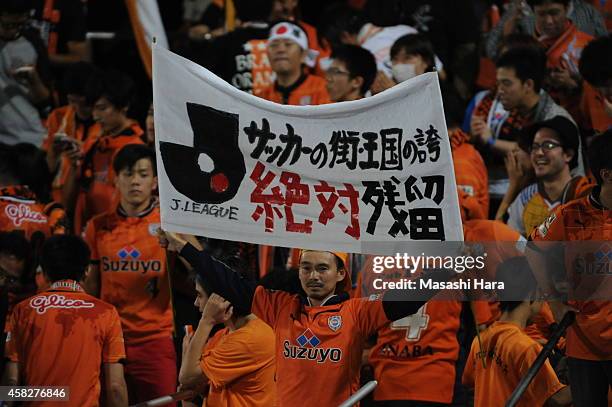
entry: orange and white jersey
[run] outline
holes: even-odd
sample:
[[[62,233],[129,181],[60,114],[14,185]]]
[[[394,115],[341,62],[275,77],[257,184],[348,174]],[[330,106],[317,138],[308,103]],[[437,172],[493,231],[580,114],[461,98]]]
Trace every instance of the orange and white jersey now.
[[[15,308],[11,317],[7,334],[6,355],[10,361],[19,363],[23,384],[29,386],[56,386],[69,387],[69,401],[61,404],[68,406],[98,406],[100,391],[100,371],[103,363],[117,363],[125,358],[125,350],[119,317],[115,308],[107,303],[85,293],[77,282],[70,280],[63,280],[54,283],[49,290],[22,301]],[[49,402],[30,402],[26,406],[46,406]]]
[[[165,250],[160,247],[156,233],[160,223],[159,208],[153,205],[144,213],[136,217],[128,217],[120,213],[120,209],[97,216],[88,223],[85,234],[85,239],[90,247],[93,260],[98,262],[100,273],[100,298],[116,307],[120,315],[126,341],[130,345],[173,335],[173,317]]]

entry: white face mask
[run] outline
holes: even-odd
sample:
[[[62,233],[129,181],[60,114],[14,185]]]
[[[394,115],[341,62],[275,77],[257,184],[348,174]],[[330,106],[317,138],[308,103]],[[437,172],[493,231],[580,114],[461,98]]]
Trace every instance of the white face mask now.
[[[401,63],[399,64],[394,64],[392,67],[392,73],[395,80],[399,83],[407,80],[417,76],[416,72],[416,68],[415,64]]]

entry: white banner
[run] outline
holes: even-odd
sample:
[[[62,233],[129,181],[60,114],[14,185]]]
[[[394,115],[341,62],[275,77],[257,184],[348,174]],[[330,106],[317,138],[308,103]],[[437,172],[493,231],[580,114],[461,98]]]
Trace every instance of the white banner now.
[[[410,241],[461,241],[463,237],[449,140],[445,123],[438,80],[435,73],[421,75],[376,96],[358,101],[318,106],[282,106],[237,90],[201,66],[154,45],[154,64],[153,89],[162,227],[168,230],[222,239],[278,246],[366,253],[369,244],[382,243],[394,251],[399,243]]]

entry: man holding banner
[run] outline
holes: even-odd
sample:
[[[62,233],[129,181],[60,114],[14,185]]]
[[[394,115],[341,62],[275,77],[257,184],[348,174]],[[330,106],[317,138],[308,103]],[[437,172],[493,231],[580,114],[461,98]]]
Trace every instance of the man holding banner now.
[[[367,299],[350,299],[347,290],[350,286],[350,279],[345,267],[348,257],[345,253],[309,250],[302,250],[299,262],[299,279],[306,296],[293,295],[282,291],[268,290],[242,278],[234,271],[205,252],[197,249],[198,245],[192,237],[166,232],[163,236],[162,242],[169,250],[177,252],[204,276],[214,291],[233,304],[234,308],[243,312],[250,311],[274,329],[276,340],[276,377],[279,406],[290,406],[312,399],[315,394],[321,406],[334,406],[340,404],[358,390],[361,352],[365,339],[389,323],[415,313],[426,301],[401,302],[393,291],[383,294],[381,302],[378,297]],[[326,391],[317,393],[316,389],[324,387]],[[438,271],[440,279],[448,275]],[[324,378],[320,374],[323,368],[327,373]]]
[[[437,74],[428,72],[371,98],[321,106],[282,106],[239,91],[202,68],[159,47],[154,47],[154,92],[156,140],[158,152],[161,220],[171,250],[177,252],[206,276],[214,291],[238,308],[254,314],[275,329],[279,405],[295,405],[314,398],[322,405],[338,405],[355,393],[359,385],[360,352],[364,339],[385,325],[416,312],[436,290],[387,291],[381,299],[349,299],[345,252],[385,255],[407,250],[407,241],[462,241],[463,237],[449,141],[445,125]],[[195,242],[178,233],[267,245],[311,249],[299,252],[300,282],[306,296],[268,290],[240,278],[229,267],[213,259],[208,253],[197,251]],[[433,280],[449,279],[448,271],[434,271],[429,277]]]

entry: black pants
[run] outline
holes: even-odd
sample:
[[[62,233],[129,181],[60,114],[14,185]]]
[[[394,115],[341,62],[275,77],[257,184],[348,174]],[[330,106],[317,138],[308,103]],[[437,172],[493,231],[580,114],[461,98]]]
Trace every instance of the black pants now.
[[[612,360],[604,361],[593,361],[568,357],[569,378],[574,407],[608,407],[607,401],[608,389],[612,387]]]

